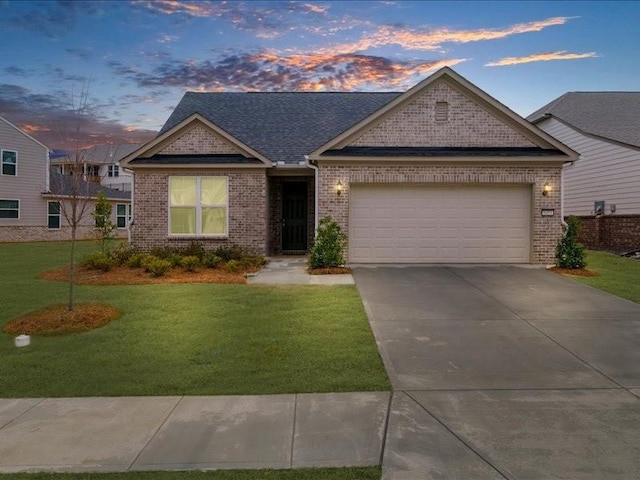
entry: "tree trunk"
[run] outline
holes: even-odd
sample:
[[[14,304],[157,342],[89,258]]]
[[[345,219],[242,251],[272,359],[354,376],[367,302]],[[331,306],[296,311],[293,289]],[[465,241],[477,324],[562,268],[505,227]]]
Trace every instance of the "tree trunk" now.
[[[73,311],[74,305],[75,262],[76,230],[76,226],[72,224],[71,231],[71,246],[70,250],[69,273],[69,285],[68,308],[69,311]]]

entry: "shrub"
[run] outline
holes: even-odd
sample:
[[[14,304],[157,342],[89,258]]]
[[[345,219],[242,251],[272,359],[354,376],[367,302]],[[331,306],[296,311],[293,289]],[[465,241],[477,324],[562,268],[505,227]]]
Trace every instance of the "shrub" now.
[[[126,264],[129,268],[141,268],[144,260],[146,256],[148,255],[141,252],[136,252],[131,255],[127,261]]]
[[[201,264],[200,260],[197,256],[189,255],[191,256],[186,256],[181,259],[181,265],[186,271],[191,272],[196,272]]]
[[[584,268],[586,265],[584,247],[577,240],[580,227],[580,222],[577,217],[571,216],[567,218],[567,226],[565,227],[563,236],[556,246],[556,253],[555,257],[557,266],[561,268],[573,269]]]
[[[206,251],[201,243],[192,241],[189,246],[184,248],[179,252],[183,257],[190,256],[194,256],[201,260],[206,253]]]
[[[109,271],[112,265],[112,261],[110,257],[106,254],[101,252],[97,252],[90,255],[83,263],[84,266],[91,269],[98,270],[105,272]]]
[[[237,260],[229,260],[225,265],[225,270],[230,273],[236,273],[241,271],[242,269],[242,264]]]
[[[126,265],[134,254],[140,254],[139,250],[129,245],[123,243],[119,245],[116,249],[112,250],[110,254],[112,260],[115,265]]]
[[[166,246],[160,247],[155,247],[150,250],[149,253],[151,255],[158,258],[169,260],[174,256],[181,256],[179,249],[174,248]]]
[[[140,263],[141,268],[143,268],[145,272],[150,272],[150,265],[156,260],[161,260],[166,261],[170,266],[170,262],[166,260],[157,258],[153,255],[149,254],[143,254]]]
[[[164,259],[170,262],[172,268],[179,267],[182,263],[183,258],[180,254],[176,253],[171,253],[169,256],[165,257],[158,257]]]
[[[202,261],[202,265],[207,268],[215,268],[217,267],[222,263],[223,259],[217,255],[211,252],[207,252],[203,257]]]
[[[346,237],[337,223],[327,216],[320,220],[314,244],[310,251],[309,264],[311,268],[335,267],[344,265],[344,260],[343,251],[346,245]]]
[[[160,277],[164,275],[168,271],[171,269],[171,264],[168,260],[162,259],[155,257],[149,256],[145,262],[145,269],[154,277]]]
[[[229,246],[225,247],[219,247],[215,249],[214,254],[221,258],[223,261],[227,262],[231,260],[240,260],[245,257],[253,255],[249,251],[241,247],[237,246]]]

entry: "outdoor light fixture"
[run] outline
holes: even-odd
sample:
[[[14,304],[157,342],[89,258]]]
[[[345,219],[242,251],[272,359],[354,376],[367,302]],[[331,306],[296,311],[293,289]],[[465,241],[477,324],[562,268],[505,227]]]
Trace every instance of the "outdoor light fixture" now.
[[[343,188],[343,185],[340,180],[339,180],[336,185],[336,192],[338,196],[340,196],[342,192]]]
[[[547,183],[545,183],[542,191],[543,196],[548,196],[551,191],[552,191],[552,187],[551,184]]]

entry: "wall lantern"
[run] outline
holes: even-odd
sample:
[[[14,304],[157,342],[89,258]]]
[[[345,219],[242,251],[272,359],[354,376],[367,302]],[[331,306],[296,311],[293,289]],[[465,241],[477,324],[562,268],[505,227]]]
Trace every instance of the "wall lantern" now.
[[[335,187],[337,195],[340,196],[343,190],[343,185],[339,179]]]
[[[548,196],[549,194],[552,190],[552,188],[551,184],[547,183],[545,183],[543,187],[542,194],[544,196]]]

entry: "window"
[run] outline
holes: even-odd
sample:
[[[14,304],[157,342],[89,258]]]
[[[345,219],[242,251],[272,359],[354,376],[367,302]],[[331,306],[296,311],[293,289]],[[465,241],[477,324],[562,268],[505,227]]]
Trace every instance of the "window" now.
[[[99,177],[100,173],[99,174],[100,166],[98,165],[87,165],[85,171],[87,176]]]
[[[108,168],[108,177],[119,177],[119,166],[117,165],[109,165]]]
[[[61,216],[60,203],[57,201],[49,201],[47,207],[47,223],[49,229],[60,229],[61,223]]]
[[[209,235],[216,236],[227,235],[228,231],[227,225],[228,211],[228,177],[216,176],[206,177],[170,177],[169,188],[169,234],[174,235]]]
[[[19,200],[0,199],[0,219],[19,219]]]
[[[128,223],[131,221],[131,204],[116,204],[116,224],[117,228],[122,229],[126,228]]]
[[[17,151],[2,150],[1,165],[1,174],[4,175],[17,176]]]
[[[448,104],[449,103],[440,101],[441,102],[436,102],[435,107],[435,121],[438,122],[444,122],[448,121]]]

